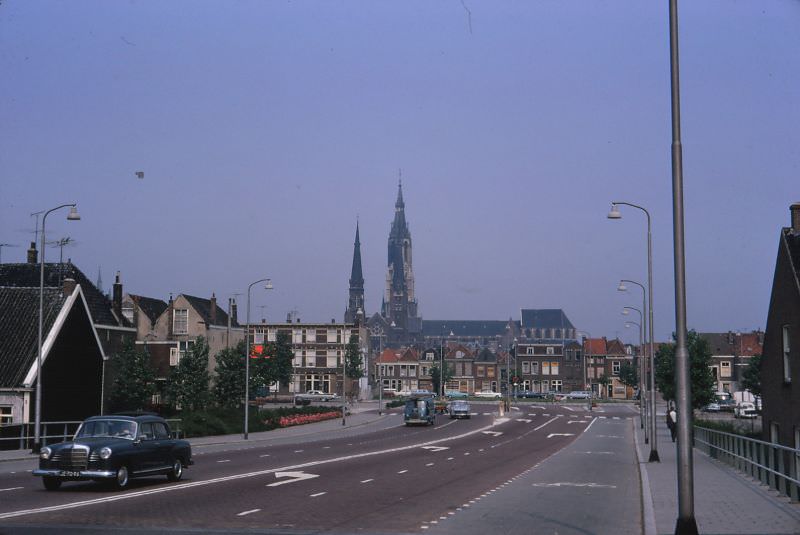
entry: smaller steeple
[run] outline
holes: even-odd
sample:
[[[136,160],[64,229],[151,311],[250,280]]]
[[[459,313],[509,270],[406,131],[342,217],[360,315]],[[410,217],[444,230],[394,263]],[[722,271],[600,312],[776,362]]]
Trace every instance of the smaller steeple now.
[[[349,294],[348,305],[345,312],[345,323],[356,323],[358,313],[365,314],[364,305],[364,282],[360,249],[360,239],[359,224],[357,220],[356,234],[355,237],[351,274],[349,281]]]

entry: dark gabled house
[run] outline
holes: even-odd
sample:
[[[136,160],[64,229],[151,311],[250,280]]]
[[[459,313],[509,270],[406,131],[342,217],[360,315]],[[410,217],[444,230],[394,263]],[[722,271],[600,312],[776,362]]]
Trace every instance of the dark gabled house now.
[[[520,325],[522,337],[537,342],[546,342],[576,340],[576,329],[562,309],[522,309]]]
[[[167,302],[160,299],[132,294],[124,294],[122,301],[122,314],[137,330],[137,340],[144,340],[153,333],[158,319],[166,310],[168,306]]]
[[[763,435],[765,440],[792,448],[800,448],[800,202],[790,206],[791,226],[781,229],[764,340],[761,369],[761,384],[763,408]]]
[[[106,357],[98,332],[92,321],[90,306],[82,287],[70,278],[64,278],[62,288],[46,287],[42,293],[43,327],[42,331],[41,422],[77,420],[103,412],[103,380]],[[40,288],[0,286],[0,422],[15,424],[29,423],[35,420],[35,397],[38,371],[38,328]]]
[[[697,333],[701,338],[708,342],[711,353],[711,370],[714,375],[716,384],[716,391],[733,393],[742,390],[739,384],[743,377],[743,373],[749,365],[750,360],[753,356],[762,354],[764,333],[759,331],[754,331],[750,333],[729,332],[723,333]]]

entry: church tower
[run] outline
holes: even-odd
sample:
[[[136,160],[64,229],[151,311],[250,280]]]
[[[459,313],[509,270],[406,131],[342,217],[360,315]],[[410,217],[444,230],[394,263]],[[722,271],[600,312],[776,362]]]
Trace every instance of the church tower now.
[[[364,281],[363,277],[360,247],[359,226],[357,222],[352,264],[350,282],[348,307],[345,312],[344,321],[347,323],[356,323],[358,310],[362,312],[361,320],[365,317],[366,313],[364,306]]]
[[[421,319],[417,315],[417,303],[414,291],[414,279],[412,263],[412,244],[411,235],[405,217],[402,189],[402,183],[399,183],[394,217],[388,241],[388,264],[382,314],[388,324],[394,323],[393,334],[389,343],[404,344],[410,344],[421,340]]]

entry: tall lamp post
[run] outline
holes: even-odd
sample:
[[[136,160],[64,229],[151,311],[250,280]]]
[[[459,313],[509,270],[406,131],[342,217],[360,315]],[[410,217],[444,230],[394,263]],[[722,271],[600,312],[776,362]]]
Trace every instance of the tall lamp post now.
[[[249,369],[250,353],[249,349],[250,333],[250,292],[252,287],[257,284],[262,282],[266,282],[265,287],[268,291],[273,288],[270,278],[264,278],[253,282],[248,286],[247,293],[246,336],[245,372],[245,398],[244,421],[244,428],[243,439],[248,440],[249,394],[249,384],[250,376]]]
[[[636,311],[639,315],[639,323],[630,321],[626,321],[626,327],[630,327],[629,323],[639,326],[639,344],[640,352],[644,351],[644,334],[643,336],[644,314],[640,309],[633,307],[625,306],[622,311],[622,315],[628,315],[630,310]],[[645,430],[645,443],[649,443],[649,427],[645,426],[644,421],[646,417],[646,410],[644,410],[641,401],[640,403],[640,419]],[[642,383],[644,366],[643,365],[643,359],[640,359],[640,378],[639,380],[640,388]],[[640,402],[642,397],[641,388],[640,389]]]
[[[378,415],[382,415],[382,392],[383,388],[382,381],[382,372],[381,368],[382,366],[380,361],[382,354],[382,343],[384,331],[378,324],[370,329],[371,334],[374,336],[378,336],[379,346],[379,350],[378,355],[375,361],[378,371],[377,370],[378,381],[377,379],[378,387],[379,400],[378,411]]]
[[[650,391],[651,415],[650,421],[651,447],[649,462],[661,462],[657,450],[657,440],[655,423],[656,395],[654,365],[654,338],[653,305],[652,266],[652,245],[651,218],[649,212],[643,207],[635,204],[622,201],[613,201],[610,212],[607,214],[608,219],[621,219],[621,214],[618,208],[620,204],[641,210],[646,215],[647,221],[647,255],[648,277],[648,315],[649,333],[650,383],[649,387]]]
[[[67,207],[71,207],[67,219],[69,221],[73,221],[80,220],[80,216],[77,211],[75,202],[58,206],[45,212],[42,219],[40,259],[40,277],[39,300],[38,336],[37,370],[36,379],[36,383],[34,441],[34,451],[38,451],[41,446],[41,434],[40,430],[41,426],[42,383],[41,378],[43,369],[42,364],[43,357],[42,353],[43,321],[43,303],[44,281],[45,257],[45,229],[46,217],[52,212]]]
[[[588,410],[591,411],[592,409],[592,398],[591,389],[587,382],[587,370],[588,358],[586,354],[588,352],[584,348],[583,355],[583,376],[584,388],[589,388],[590,393],[588,401]],[[591,341],[591,334],[586,331],[576,331],[584,337],[584,344],[587,338]]]
[[[644,407],[642,418],[640,418],[642,427],[645,428],[645,442],[649,443],[649,428],[646,422],[648,417],[647,400],[647,352],[644,345],[640,345],[642,356],[640,359],[640,407]],[[647,311],[646,291],[645,287],[641,283],[627,279],[621,279],[617,290],[621,292],[627,291],[626,283],[634,284],[642,290],[642,295],[643,301],[641,311]],[[643,337],[646,341],[648,334],[648,330],[647,317],[643,313],[642,322]]]

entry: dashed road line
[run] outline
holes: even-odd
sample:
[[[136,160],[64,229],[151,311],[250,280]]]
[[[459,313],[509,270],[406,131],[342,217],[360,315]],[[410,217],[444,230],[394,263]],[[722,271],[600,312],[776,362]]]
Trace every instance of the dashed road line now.
[[[398,470],[397,474],[403,474],[408,472],[408,470],[406,469],[403,470],[399,471]]]
[[[321,496],[328,493],[326,492],[318,492],[320,493],[311,494],[310,497],[312,497],[312,498]]]
[[[260,509],[254,509],[252,510],[244,511],[237,514],[237,516],[244,516],[255,513],[256,513],[262,510]]]
[[[0,492],[10,491],[17,490],[24,488],[25,487],[14,487],[10,488],[0,489]]]
[[[375,479],[371,478],[369,479],[368,479],[360,481],[360,483],[364,484],[367,483],[374,481],[374,480]]]
[[[217,463],[223,463],[230,462],[230,459],[225,459],[221,460],[218,460]]]

